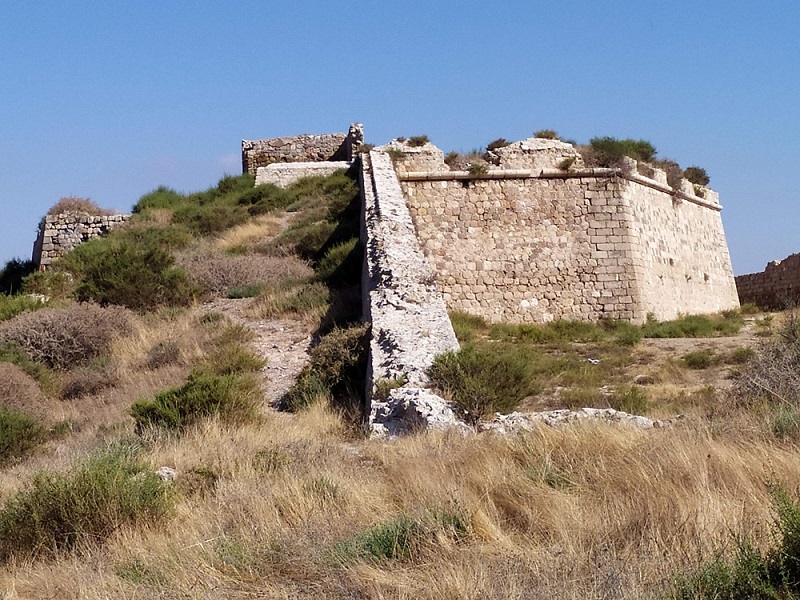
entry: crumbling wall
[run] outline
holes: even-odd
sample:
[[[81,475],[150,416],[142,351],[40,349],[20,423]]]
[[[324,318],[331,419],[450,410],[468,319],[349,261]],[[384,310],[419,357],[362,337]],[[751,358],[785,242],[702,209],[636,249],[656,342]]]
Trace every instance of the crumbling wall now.
[[[261,140],[242,140],[242,165],[243,173],[249,173],[255,176],[259,167],[263,167],[275,163],[300,162],[351,161],[363,143],[363,125],[353,123],[347,133],[339,133],[316,135],[307,134],[290,137],[283,137]]]
[[[737,276],[735,281],[740,303],[753,303],[764,309],[781,309],[796,305],[800,299],[800,254],[793,254],[782,260],[771,261],[766,266],[765,271]]]
[[[32,259],[37,267],[44,270],[54,261],[60,258],[78,245],[92,238],[104,236],[112,229],[124,223],[131,216],[126,214],[112,215],[93,215],[69,212],[55,215],[47,215],[40,223],[37,238],[34,244]]]
[[[556,319],[622,319],[640,323],[650,313],[663,320],[684,312],[712,312],[738,306],[717,196],[712,190],[696,190],[686,181],[678,191],[668,186],[663,171],[652,169],[652,178],[638,175],[634,161],[623,169],[585,169],[573,146],[556,140],[531,139],[497,150],[489,173],[479,177],[464,171],[450,171],[439,164],[441,152],[430,144],[417,149],[394,143],[389,145],[423,249],[435,267],[438,284],[449,307],[485,317],[491,321],[544,322]]]

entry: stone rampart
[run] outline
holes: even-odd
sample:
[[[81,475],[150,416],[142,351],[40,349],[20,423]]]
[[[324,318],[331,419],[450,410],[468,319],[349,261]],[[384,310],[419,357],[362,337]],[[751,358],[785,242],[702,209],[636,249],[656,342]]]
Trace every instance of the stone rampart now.
[[[312,135],[307,134],[290,137],[283,137],[261,140],[242,140],[242,165],[243,173],[249,173],[255,176],[259,167],[263,167],[275,163],[301,162],[351,161],[363,143],[363,125],[353,123],[347,133]]]
[[[126,214],[112,215],[92,215],[81,213],[70,212],[54,215],[46,215],[40,223],[37,238],[34,244],[32,259],[37,268],[44,269],[78,245],[92,238],[104,236],[112,229],[124,223],[131,216]]]
[[[596,320],[606,318],[642,322],[650,312],[660,319],[673,319],[680,313],[707,313],[739,306],[716,193],[706,189],[696,190],[685,181],[677,191],[666,185],[666,175],[654,168],[652,178],[637,174],[635,162],[624,169],[585,169],[573,146],[559,141],[531,139],[497,150],[496,163],[485,176],[476,177],[465,171],[449,171],[441,160],[441,152],[430,144],[416,149],[394,142],[389,145],[422,247],[435,268],[437,281],[449,308],[483,316],[491,321],[544,322],[556,319]]]
[[[771,261],[767,264],[765,270],[761,272],[737,276],[735,280],[740,302],[745,303],[753,303],[764,309],[781,309],[797,305],[800,300],[800,254],[793,254],[782,260]]]
[[[301,178],[313,176],[327,176],[341,169],[349,169],[352,163],[344,161],[328,161],[324,162],[273,163],[265,167],[257,167],[255,185],[272,184],[282,187],[287,187]]]
[[[370,355],[368,365],[366,397],[373,400],[368,408],[372,430],[379,434],[395,434],[414,427],[452,426],[456,421],[452,411],[446,402],[424,389],[428,381],[426,373],[436,355],[459,347],[443,299],[436,286],[433,272],[419,244],[409,212],[389,156],[382,152],[372,151],[362,159],[361,186],[363,199],[362,216],[362,240],[365,250],[362,290],[364,302],[364,320],[371,323]],[[372,399],[374,388],[382,380],[391,380],[402,387],[392,390],[384,399]]]

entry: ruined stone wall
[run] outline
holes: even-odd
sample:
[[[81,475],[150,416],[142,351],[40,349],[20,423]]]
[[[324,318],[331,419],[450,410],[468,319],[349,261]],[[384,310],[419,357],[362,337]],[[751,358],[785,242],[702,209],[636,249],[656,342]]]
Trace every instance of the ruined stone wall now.
[[[782,260],[771,261],[762,272],[737,276],[735,280],[740,303],[753,303],[764,309],[781,309],[796,305],[800,299],[800,254],[793,254]]]
[[[307,134],[290,137],[283,137],[261,140],[242,140],[242,165],[243,173],[249,173],[255,176],[259,167],[264,167],[274,163],[340,161],[351,161],[363,141],[363,126],[353,123],[347,133],[312,135]]]
[[[78,245],[90,239],[106,235],[109,231],[125,222],[131,216],[126,214],[112,215],[92,215],[80,213],[64,213],[56,215],[48,215],[41,221],[33,252],[32,259],[35,265],[39,268],[44,269]]]
[[[635,163],[624,169],[584,169],[575,155],[576,168],[556,168],[575,149],[559,141],[528,140],[497,151],[497,165],[482,179],[436,167],[440,152],[434,147],[417,149],[391,148],[411,214],[424,249],[437,271],[437,281],[450,309],[461,310],[495,321],[544,322],[556,319],[623,319],[641,323],[650,312],[660,319],[672,319],[680,313],[706,313],[739,306],[715,192],[698,190],[705,198],[698,197],[688,181],[677,191],[666,185],[666,174],[655,169],[650,179],[637,174]]]

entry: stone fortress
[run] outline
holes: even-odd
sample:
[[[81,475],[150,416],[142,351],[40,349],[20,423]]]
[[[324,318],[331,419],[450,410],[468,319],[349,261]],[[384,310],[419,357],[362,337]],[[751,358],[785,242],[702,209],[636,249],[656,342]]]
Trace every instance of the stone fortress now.
[[[453,423],[452,411],[445,401],[426,390],[426,371],[437,354],[459,348],[446,311],[461,310],[493,321],[543,323],[557,319],[621,319],[641,324],[649,317],[672,319],[683,313],[710,313],[739,306],[717,193],[710,189],[692,185],[689,181],[669,182],[665,171],[629,159],[620,169],[587,168],[574,146],[557,140],[531,138],[492,151],[487,172],[453,171],[445,162],[441,150],[429,143],[414,145],[400,139],[362,153],[359,167],[362,195],[362,243],[365,249],[363,284],[364,320],[372,324],[366,393],[372,431],[395,434],[422,424]],[[304,175],[326,172],[351,164],[363,139],[363,128],[354,124],[349,133],[332,136],[351,152],[332,151],[331,136],[308,136],[242,143],[243,166],[260,181],[285,185]],[[405,381],[383,401],[370,401],[374,383],[385,378]],[[264,151],[289,146],[292,152]],[[308,157],[323,157],[316,166]]]
[[[399,139],[365,152],[363,126],[354,123],[346,133],[242,141],[242,170],[255,176],[257,184],[272,183],[283,187],[305,176],[329,174],[340,168],[358,168],[362,196],[363,318],[372,325],[366,391],[371,428],[378,433],[397,433],[422,424],[455,423],[449,405],[426,389],[426,372],[437,354],[459,348],[447,311],[464,311],[496,322],[543,323],[558,319],[619,319],[641,324],[650,316],[664,320],[691,313],[708,313],[738,307],[737,281],[744,301],[756,300],[766,285],[774,298],[800,285],[800,254],[767,268],[766,273],[743,276],[734,281],[717,192],[685,180],[671,181],[663,170],[628,159],[620,168],[587,168],[575,146],[558,140],[531,138],[488,152],[489,166],[483,171],[452,170],[445,162],[441,150],[428,142],[415,145]],[[32,257],[41,270],[82,241],[104,234],[127,219],[127,215],[98,216],[71,214],[46,216],[41,225]],[[405,382],[384,401],[371,401],[375,382],[388,379]]]

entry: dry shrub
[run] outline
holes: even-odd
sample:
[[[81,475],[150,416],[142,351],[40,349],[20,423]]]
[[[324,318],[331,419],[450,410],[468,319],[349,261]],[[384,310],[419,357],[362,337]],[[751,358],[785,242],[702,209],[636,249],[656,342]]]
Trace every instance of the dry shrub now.
[[[62,397],[65,399],[73,399],[94,394],[117,384],[118,378],[115,370],[108,365],[101,366],[91,366],[79,368],[69,374],[64,383],[62,389]]]
[[[94,304],[77,304],[64,308],[46,309],[35,312],[22,314],[0,325],[0,340],[7,343],[17,344],[32,360],[56,369],[66,369],[87,364],[110,350],[112,341],[117,337],[130,331],[131,327],[130,311],[117,307],[108,307],[104,308]]]
[[[93,215],[112,215],[114,212],[100,207],[97,203],[88,198],[76,197],[72,195],[67,197],[63,197],[54,205],[48,211],[47,215],[56,215],[64,213],[71,212]]]
[[[10,363],[0,362],[0,406],[35,417],[40,420],[51,419],[53,415],[55,402],[48,399],[43,393],[34,379],[27,374],[18,366]]]
[[[314,271],[303,261],[293,256],[280,257],[257,255],[228,255],[213,253],[209,254],[189,254],[181,256],[178,262],[192,277],[196,282],[214,293],[221,294],[232,288],[254,284],[267,283],[286,278],[298,278],[310,276]]]

